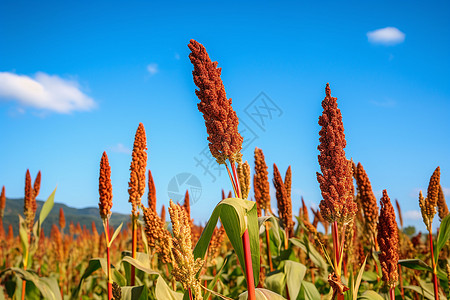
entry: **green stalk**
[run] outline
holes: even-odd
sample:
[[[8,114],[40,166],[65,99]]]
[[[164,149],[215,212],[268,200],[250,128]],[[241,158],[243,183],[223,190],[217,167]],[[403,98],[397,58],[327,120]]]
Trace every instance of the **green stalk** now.
[[[246,272],[247,286],[248,296],[248,300],[256,300],[255,287],[254,279],[253,274],[253,269],[251,256],[250,243],[248,231],[248,227],[242,236],[242,240],[244,253],[245,266]],[[235,192],[237,198],[240,198],[241,196],[240,186],[235,164],[230,161],[231,166],[233,174],[233,177],[230,178],[234,187],[236,187]],[[234,177],[234,182],[232,181]],[[244,219],[247,221],[247,218]]]

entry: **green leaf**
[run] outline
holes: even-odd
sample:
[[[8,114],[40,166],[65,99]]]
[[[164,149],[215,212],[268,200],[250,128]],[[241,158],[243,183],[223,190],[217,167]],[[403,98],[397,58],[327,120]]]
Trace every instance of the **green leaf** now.
[[[279,294],[282,294],[286,284],[286,276],[284,272],[278,272],[266,277],[265,282],[265,287]]]
[[[214,210],[211,216],[200,237],[193,251],[194,257],[195,259],[199,258],[204,259],[205,254],[207,250],[213,233],[215,228],[216,228],[217,223],[222,207],[219,203]]]
[[[256,288],[258,289],[255,289],[256,300],[285,300],[287,299],[278,294],[272,291],[266,289],[260,288]],[[246,300],[248,297],[248,293],[247,291],[239,295],[239,300]]]
[[[135,267],[140,270],[148,274],[155,275],[159,275],[160,273],[156,271],[152,270],[147,266],[151,265],[149,264],[148,255],[147,258],[148,263],[145,262],[142,255],[140,258],[137,254],[137,259],[135,259],[129,256],[125,256],[122,261],[125,262],[127,262]]]
[[[155,291],[156,297],[157,300],[182,300],[183,298],[183,294],[172,291],[161,276],[159,276],[157,280],[156,285]]]
[[[304,237],[303,241],[296,238],[291,238],[290,240],[292,244],[298,247],[308,254],[308,256],[314,264],[320,268],[322,274],[326,274],[328,269],[328,266],[322,256],[314,247],[308,240],[305,234],[305,239]]]
[[[418,270],[424,271],[428,271],[432,272],[433,271],[431,267],[429,266],[423,261],[419,259],[402,259],[404,260],[399,260],[398,263],[399,264],[408,268]]]
[[[123,224],[123,221],[115,231],[109,242],[108,247],[111,247],[112,243],[117,236],[120,232]]]
[[[146,286],[144,285],[140,285],[142,286],[129,286],[121,287],[122,296],[121,299],[124,300],[144,300],[148,299],[148,290]]]
[[[384,300],[384,298],[380,295],[379,294],[372,290],[368,290],[364,292],[358,299],[363,300]]]
[[[450,215],[447,215],[441,222],[438,235],[436,246],[434,253],[434,258],[436,263],[438,261],[439,253],[446,243],[450,237]]]
[[[27,258],[25,257],[28,252],[29,248],[28,231],[27,227],[26,226],[25,221],[21,215],[19,215],[19,233],[20,239],[22,246],[23,252],[22,252],[24,256],[23,259],[24,263]]]
[[[106,259],[102,258],[94,258],[89,261],[88,267],[85,270],[83,274],[77,287],[77,289],[76,287],[72,293],[71,298],[72,299],[78,299],[78,295],[80,291],[83,281],[96,271],[101,268],[103,268],[103,265],[107,265]],[[105,275],[107,274],[106,272]]]
[[[55,294],[53,293],[53,284],[50,279],[43,279],[33,272],[24,270],[20,268],[12,267],[7,269],[0,273],[1,274],[11,271],[15,273],[19,277],[23,280],[31,282],[38,288],[44,298],[44,299],[57,300],[61,300],[61,295],[58,287],[58,292]],[[51,283],[52,286],[48,285]]]
[[[375,281],[376,281],[378,277],[377,273],[376,273],[372,271],[366,271],[363,273],[362,280],[370,282]]]
[[[40,212],[39,219],[39,224],[42,225],[44,221],[50,212],[54,205],[54,199],[56,191],[56,187],[54,190],[45,202]]]
[[[285,261],[285,265],[284,268],[286,276],[286,283],[289,293],[290,299],[296,299],[299,293],[301,288],[301,284],[304,278],[307,269],[306,266],[300,263],[288,260],[289,261]]]
[[[210,293],[211,293],[210,290],[213,290],[214,287],[222,274],[224,268],[228,262],[229,260],[226,258],[220,269],[215,276],[208,285],[207,290],[206,288],[207,292],[206,294],[205,292],[204,299],[209,299]]]
[[[320,299],[320,294],[314,284],[310,282],[304,281],[302,282],[301,293],[303,290],[303,295],[305,300],[315,300]]]
[[[356,300],[358,295],[359,288],[364,271],[367,260],[367,255],[361,267],[357,277],[356,280],[355,284],[353,288],[353,300]]]
[[[246,273],[242,236],[245,231],[246,227],[248,227],[249,238],[253,272],[255,286],[259,283],[260,260],[259,232],[257,214],[255,202],[236,198],[228,198],[220,202],[221,207],[220,218],[229,239],[238,257],[241,266],[245,275]]]

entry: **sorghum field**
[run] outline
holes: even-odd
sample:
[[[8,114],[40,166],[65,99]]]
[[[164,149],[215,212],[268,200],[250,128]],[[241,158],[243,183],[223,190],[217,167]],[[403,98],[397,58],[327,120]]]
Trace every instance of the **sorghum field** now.
[[[153,175],[147,168],[147,141],[144,125],[140,123],[135,134],[129,182],[130,221],[115,228],[110,227],[111,209],[114,203],[111,170],[106,151],[99,159],[99,217],[103,222],[103,228],[82,229],[66,225],[64,211],[60,210],[59,224],[53,224],[50,236],[45,236],[41,227],[53,206],[55,193],[50,194],[38,216],[36,200],[40,190],[41,173],[35,179],[26,171],[24,191],[24,209],[19,228],[0,228],[0,299],[261,299],[446,299],[450,297],[450,268],[449,257],[450,219],[440,182],[440,169],[437,165],[433,174],[422,174],[429,179],[428,189],[416,196],[428,232],[411,237],[404,233],[400,206],[389,199],[389,191],[385,190],[381,199],[375,199],[370,180],[361,162],[348,161],[345,154],[346,140],[341,112],[328,84],[322,101],[323,113],[319,116],[320,136],[318,142],[320,173],[315,174],[323,197],[318,210],[307,207],[303,201],[299,212],[292,212],[292,201],[301,201],[291,197],[292,172],[290,166],[286,171],[278,169],[276,164],[265,160],[263,149],[255,148],[254,157],[241,157],[243,139],[238,131],[239,120],[226,95],[217,62],[212,62],[202,44],[192,39],[189,44],[194,82],[198,88],[195,92],[199,99],[198,110],[203,114],[211,153],[228,172],[230,186],[217,186],[216,206],[204,228],[192,218],[188,191],[183,203],[172,203],[160,212],[156,211],[156,195]],[[2,187],[0,213],[2,219],[8,187]],[[276,191],[276,208],[270,205],[270,188]],[[433,220],[439,218],[439,228],[432,227]],[[269,169],[273,171],[273,182],[269,182]],[[254,159],[254,171],[247,163]],[[254,199],[249,198],[249,191],[253,189]],[[143,194],[147,185],[148,195]],[[393,205],[397,206],[397,216]]]

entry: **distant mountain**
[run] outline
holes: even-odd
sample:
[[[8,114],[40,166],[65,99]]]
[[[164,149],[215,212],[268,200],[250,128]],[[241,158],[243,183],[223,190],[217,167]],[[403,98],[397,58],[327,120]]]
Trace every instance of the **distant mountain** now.
[[[67,205],[55,202],[55,203],[50,213],[43,223],[44,235],[49,236],[52,224],[59,224],[59,211],[61,206],[63,208],[66,222],[65,232],[68,232],[69,225],[72,221],[75,226],[79,222],[81,226],[86,225],[87,229],[91,230],[92,221],[94,221],[99,233],[103,232],[103,226],[98,207],[90,207],[79,209],[67,206]],[[5,231],[7,234],[9,223],[13,226],[14,235],[17,235],[19,230],[19,219],[18,214],[23,215],[24,199],[10,199],[6,199],[5,211],[3,221]],[[128,215],[113,213],[110,219],[110,226],[115,228],[123,222],[124,226],[130,221],[130,215]],[[37,220],[44,201],[37,200],[37,205],[36,220]]]

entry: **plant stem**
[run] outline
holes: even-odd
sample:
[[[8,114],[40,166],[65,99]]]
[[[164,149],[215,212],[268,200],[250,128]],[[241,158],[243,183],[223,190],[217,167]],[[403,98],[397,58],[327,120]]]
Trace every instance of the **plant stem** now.
[[[272,272],[274,270],[273,267],[272,259],[270,249],[270,240],[269,229],[269,225],[266,221],[265,223],[266,239],[266,247],[269,266],[270,272]]]
[[[341,275],[341,271],[339,266],[340,256],[340,252],[341,252],[339,240],[338,229],[337,221],[334,221],[332,227],[333,247],[334,251],[334,255],[335,261],[334,260],[335,268],[335,273],[339,280],[340,280]],[[344,295],[339,293],[337,293],[337,298],[338,300],[342,300],[344,299]]]
[[[193,300],[192,292],[190,286],[188,289],[189,299],[192,300]]]
[[[28,262],[28,255],[29,257],[28,248],[30,247],[31,239],[31,234],[29,231],[28,236],[28,246],[26,250],[25,255],[23,266],[24,271],[26,271]],[[26,285],[26,280],[22,280],[22,294],[21,299],[23,300],[25,299]]]
[[[108,299],[111,300],[112,298],[112,281],[111,277],[110,258],[110,248],[109,243],[110,239],[109,232],[109,220],[110,219],[106,218],[105,235],[106,233],[107,246],[106,251],[107,249],[107,266],[108,284],[107,282],[108,290]]]
[[[437,278],[437,273],[436,264],[434,258],[434,253],[432,235],[432,227],[430,223],[429,234],[429,243],[430,247],[431,257],[433,272],[433,277],[434,291],[434,295],[436,300],[439,300],[438,281]]]
[[[132,221],[132,258],[136,259],[136,245],[137,241],[136,222],[136,218],[133,214],[131,217]],[[131,267],[131,272],[130,285],[133,286],[135,285],[135,268],[132,264]]]
[[[242,236],[242,241],[243,245],[245,266],[246,272],[247,285],[248,295],[248,300],[256,300],[255,287],[253,272],[252,260],[250,246],[249,236],[248,231],[248,227]],[[240,189],[239,180],[237,174],[236,167],[234,162],[230,162],[233,174],[232,183],[234,177],[234,186],[236,186],[236,198],[240,198],[241,193]],[[247,219],[245,216],[245,222]]]
[[[390,299],[391,300],[395,300],[395,287],[390,287],[389,291]]]

